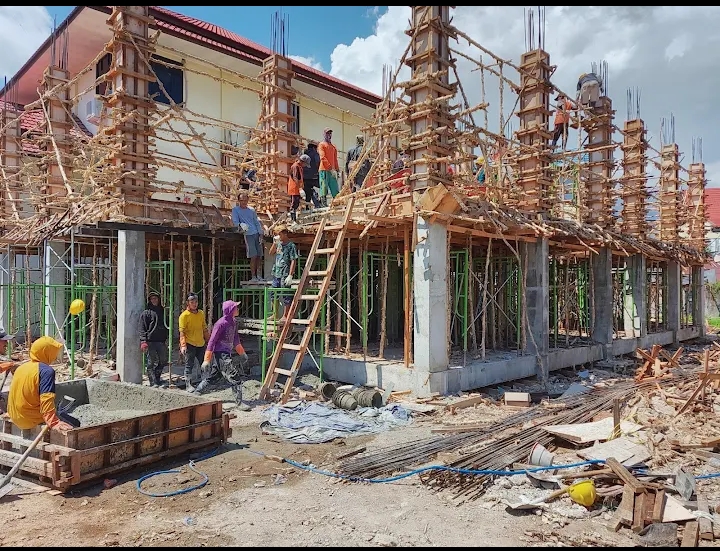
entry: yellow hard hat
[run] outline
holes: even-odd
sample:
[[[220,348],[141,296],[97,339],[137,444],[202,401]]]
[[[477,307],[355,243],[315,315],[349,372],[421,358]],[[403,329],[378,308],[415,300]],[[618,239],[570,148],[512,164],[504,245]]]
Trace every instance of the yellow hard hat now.
[[[570,486],[567,491],[570,498],[575,502],[586,507],[589,507],[593,505],[597,497],[596,489],[593,480],[580,480]]]
[[[475,161],[476,165],[480,166],[481,165],[484,163],[484,157],[482,156],[478,156]]]
[[[70,306],[69,310],[72,315],[77,315],[85,310],[85,304],[83,300],[81,299],[77,299],[73,300]]]

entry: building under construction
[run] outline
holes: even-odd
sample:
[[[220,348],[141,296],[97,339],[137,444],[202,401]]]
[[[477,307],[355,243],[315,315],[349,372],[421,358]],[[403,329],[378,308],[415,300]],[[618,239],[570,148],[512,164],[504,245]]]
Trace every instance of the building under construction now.
[[[41,51],[2,90],[2,251],[0,255],[0,324],[29,341],[42,333],[63,335],[75,355],[115,358],[123,381],[143,380],[136,322],[150,289],[163,294],[171,336],[186,293],[197,290],[209,322],[217,318],[216,305],[228,297],[241,302],[240,329],[247,347],[258,352],[268,390],[282,375],[290,386],[301,364],[316,365],[328,379],[413,390],[419,394],[454,392],[534,375],[545,381],[551,371],[703,335],[702,266],[705,262],[704,164],[682,167],[672,131],[664,129],[660,146],[649,144],[635,93],[628,100],[628,120],[618,127],[611,98],[603,95],[597,108],[579,111],[570,122],[579,134],[577,149],[551,149],[551,95],[563,90],[550,79],[555,69],[542,45],[542,28],[528,32],[528,45],[517,64],[499,57],[451,24],[450,7],[413,6],[406,53],[387,74],[381,99],[291,61],[286,54],[284,18],[273,21],[273,49],[261,60],[256,47],[227,31],[156,7],[85,7],[59,27]],[[295,287],[282,291],[294,296],[291,321],[279,327],[276,300],[266,284],[252,283],[243,240],[233,229],[229,216],[241,176],[252,166],[260,184],[250,200],[269,228],[288,219],[287,172],[292,161],[323,126],[342,127],[339,149],[344,152],[361,130],[366,136],[362,157],[329,207],[302,211],[291,235],[301,254]],[[223,103],[244,94],[259,103],[253,124],[190,108],[189,91],[175,91],[193,73],[219,84]],[[471,106],[455,65],[460,55],[473,63],[481,75],[482,101]],[[73,58],[71,33],[87,31],[94,54],[81,62]],[[363,187],[355,192],[349,184],[365,158],[372,164]],[[79,316],[66,315],[66,304],[81,297],[89,307]],[[472,166],[481,154],[487,180],[479,186]],[[407,151],[406,170],[394,175],[391,165]],[[499,105],[491,106],[484,90],[497,85]],[[298,106],[319,122],[303,127]],[[90,118],[83,103],[90,93],[95,102]],[[407,81],[397,79],[404,65],[412,73]],[[499,121],[488,120],[493,106]]]

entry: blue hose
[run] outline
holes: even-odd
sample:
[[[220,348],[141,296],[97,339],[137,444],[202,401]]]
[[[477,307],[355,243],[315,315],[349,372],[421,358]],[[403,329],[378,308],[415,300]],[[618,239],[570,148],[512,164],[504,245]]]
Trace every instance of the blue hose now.
[[[386,478],[367,478],[342,474],[320,469],[285,458],[282,458],[284,462],[300,469],[331,477],[355,482],[378,483],[388,483],[393,482],[429,471],[443,471],[471,475],[510,476],[529,473],[594,465],[604,464],[605,460],[589,460],[575,463],[519,470],[467,469],[437,465],[424,467]],[[178,474],[179,470],[169,470],[150,473],[137,480],[136,487],[139,492],[150,497],[169,497],[188,493],[205,486],[209,480],[208,476],[194,468],[196,461],[190,460],[189,467],[192,471],[203,477],[202,481],[194,486],[162,494],[154,494],[141,489],[142,482],[154,476],[165,474]],[[695,476],[696,480],[708,479],[720,477],[720,473],[713,473],[705,475]],[[218,453],[218,448],[197,460],[202,461]],[[245,450],[265,458],[266,453],[250,450]],[[638,474],[643,474],[643,471],[638,471]]]
[[[331,477],[356,482],[379,483],[389,483],[429,471],[444,471],[472,475],[512,476],[514,475],[593,465],[604,464],[605,460],[589,460],[570,464],[556,465],[519,470],[494,470],[488,469],[482,470],[457,468],[438,465],[419,468],[395,476],[384,478],[365,478],[357,476],[345,475],[324,470],[302,464],[287,458],[283,458],[284,462],[304,470]],[[695,476],[696,480],[720,477],[720,472],[706,475]],[[264,457],[267,454],[250,450],[245,450]],[[641,470],[638,474],[643,474]]]
[[[153,472],[143,476],[136,481],[136,489],[141,493],[150,497],[169,497],[177,495],[185,494],[203,487],[208,483],[209,478],[205,473],[198,471],[195,467],[196,461],[201,461],[213,456],[218,453],[219,448],[214,450],[196,460],[190,460],[189,467],[193,472],[203,477],[203,480],[197,484],[193,486],[165,493],[156,494],[148,492],[142,489],[141,484],[146,480],[157,475],[168,474],[179,474],[181,471],[177,469],[160,471]]]

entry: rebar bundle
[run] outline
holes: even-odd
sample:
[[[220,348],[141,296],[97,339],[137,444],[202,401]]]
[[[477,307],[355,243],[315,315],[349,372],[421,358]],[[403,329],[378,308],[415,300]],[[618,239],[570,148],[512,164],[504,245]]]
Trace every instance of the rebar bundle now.
[[[638,393],[656,387],[654,382],[637,383],[629,381],[616,383],[613,387],[596,389],[586,393],[550,400],[547,407],[535,407],[527,411],[516,413],[493,425],[477,431],[425,438],[359,455],[341,462],[337,471],[347,475],[369,478],[388,476],[398,471],[431,462],[437,453],[463,450],[463,456],[447,465],[461,469],[488,470],[499,470],[507,468],[515,462],[525,462],[535,442],[547,446],[553,442],[554,436],[542,430],[543,426],[589,422],[600,412],[608,410],[616,399],[625,401]],[[492,477],[467,475],[445,471],[433,471],[421,477],[423,483],[438,491],[452,490],[457,501],[477,499],[483,492]],[[697,380],[697,371],[677,368],[674,372],[674,382]],[[517,429],[531,421],[531,426]]]

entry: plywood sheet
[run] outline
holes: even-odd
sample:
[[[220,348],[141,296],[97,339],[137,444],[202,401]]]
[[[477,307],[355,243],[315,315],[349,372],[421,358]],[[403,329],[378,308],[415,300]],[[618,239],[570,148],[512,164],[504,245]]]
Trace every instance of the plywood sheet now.
[[[622,465],[629,466],[639,464],[649,459],[652,455],[646,446],[633,442],[629,437],[621,437],[605,442],[596,444],[588,448],[578,451],[577,455],[584,459],[591,460],[591,459],[604,460],[610,457],[615,457]]]
[[[542,427],[548,432],[572,442],[580,444],[608,440],[612,433],[613,429],[613,418],[606,418],[598,421],[588,423],[561,425],[554,425]],[[622,434],[630,434],[642,429],[641,425],[622,420],[620,425]]]

